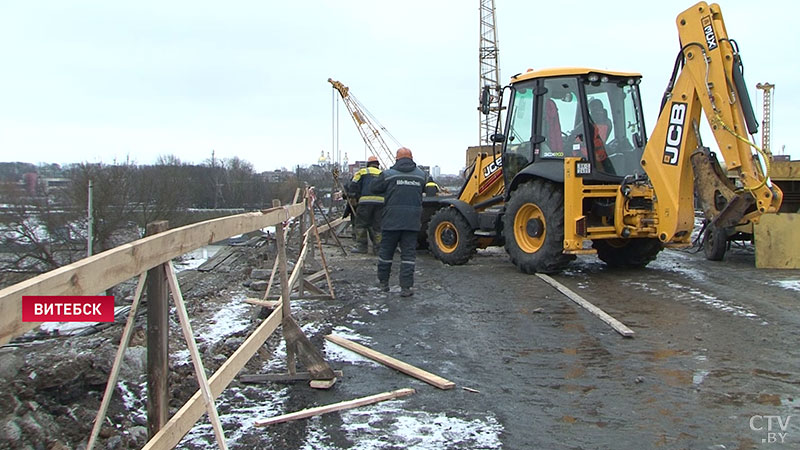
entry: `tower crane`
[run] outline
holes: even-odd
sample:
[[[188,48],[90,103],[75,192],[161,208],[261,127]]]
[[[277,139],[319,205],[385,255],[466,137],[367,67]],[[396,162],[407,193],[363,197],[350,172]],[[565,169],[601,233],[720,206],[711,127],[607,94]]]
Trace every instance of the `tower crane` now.
[[[384,131],[393,141],[397,142],[386,129],[378,123],[356,98],[350,93],[349,88],[338,81],[329,78],[328,80],[339,93],[353,120],[360,134],[371,154],[375,156],[380,162],[382,167],[387,168],[392,166],[394,162],[393,152],[389,148],[379,130]]]
[[[479,54],[479,79],[480,105],[487,105],[479,110],[479,141],[481,145],[491,145],[490,137],[494,132],[494,128],[500,112],[500,76],[498,60],[498,46],[496,29],[495,6],[494,0],[480,0],[480,31]],[[483,101],[486,96],[488,101]]]
[[[772,98],[772,91],[776,85],[767,82],[765,83],[757,83],[756,88],[764,91],[763,98],[762,134],[762,149],[766,154],[771,155],[771,132],[770,128],[771,124]]]

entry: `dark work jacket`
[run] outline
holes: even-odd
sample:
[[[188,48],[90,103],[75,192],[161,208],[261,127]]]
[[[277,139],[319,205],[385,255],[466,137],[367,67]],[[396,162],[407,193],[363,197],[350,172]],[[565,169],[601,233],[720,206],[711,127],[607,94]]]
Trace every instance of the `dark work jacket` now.
[[[419,169],[411,158],[400,158],[392,168],[383,171],[371,184],[373,194],[384,195],[384,207],[382,215],[382,230],[389,231],[419,231],[421,227],[422,201],[422,196],[427,177],[423,171]]]
[[[373,194],[371,191],[371,183],[380,175],[381,171],[380,168],[368,166],[359,170],[353,177],[349,187],[352,195],[358,200],[359,204],[383,204],[384,200],[382,196]]]

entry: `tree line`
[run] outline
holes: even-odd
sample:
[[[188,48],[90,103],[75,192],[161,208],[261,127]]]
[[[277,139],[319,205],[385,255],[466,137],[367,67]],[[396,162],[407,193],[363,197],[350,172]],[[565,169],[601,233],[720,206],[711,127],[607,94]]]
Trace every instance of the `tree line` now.
[[[87,254],[89,181],[92,185],[92,253],[97,253],[141,237],[147,223],[157,220],[168,220],[173,227],[235,212],[230,210],[256,210],[270,208],[274,198],[285,204],[290,202],[297,188],[306,184],[316,186],[319,193],[332,190],[334,182],[330,167],[322,166],[298,167],[294,170],[257,173],[251,163],[238,157],[222,160],[212,158],[199,165],[182,163],[176,156],[162,156],[153,165],[138,165],[129,161],[113,164],[81,163],[60,167],[53,165],[40,165],[32,176],[31,166],[23,163],[1,163],[0,171],[0,285],[6,285],[78,260]],[[59,181],[57,188],[47,184],[55,179]],[[207,214],[198,214],[198,210],[204,210]]]

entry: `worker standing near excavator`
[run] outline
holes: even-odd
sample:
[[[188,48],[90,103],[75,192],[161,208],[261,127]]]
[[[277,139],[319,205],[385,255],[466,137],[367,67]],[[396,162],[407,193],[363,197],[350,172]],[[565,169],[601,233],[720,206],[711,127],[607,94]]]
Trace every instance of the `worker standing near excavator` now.
[[[396,163],[372,182],[372,193],[385,195],[385,205],[381,220],[382,239],[378,255],[377,272],[380,287],[384,292],[388,291],[393,256],[398,245],[401,252],[401,264],[399,276],[402,297],[413,296],[413,291],[417,238],[421,226],[422,204],[422,196],[427,177],[412,159],[412,153],[408,148],[402,147],[396,151]]]
[[[383,196],[371,193],[371,184],[381,173],[378,159],[374,156],[370,156],[365,167],[356,172],[351,181],[349,187],[350,195],[358,201],[354,219],[354,233],[356,245],[350,250],[354,253],[368,253],[368,241],[372,241],[373,253],[377,255],[381,239],[381,218],[384,202]]]

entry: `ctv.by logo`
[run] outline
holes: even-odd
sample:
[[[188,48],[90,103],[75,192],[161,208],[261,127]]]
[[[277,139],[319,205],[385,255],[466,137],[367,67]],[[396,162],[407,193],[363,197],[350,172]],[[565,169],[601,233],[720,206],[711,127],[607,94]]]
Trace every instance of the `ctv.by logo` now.
[[[785,417],[772,415],[755,415],[750,418],[749,423],[750,429],[753,431],[766,432],[766,437],[761,439],[761,443],[784,443],[788,433],[787,431],[791,417],[791,415]]]

